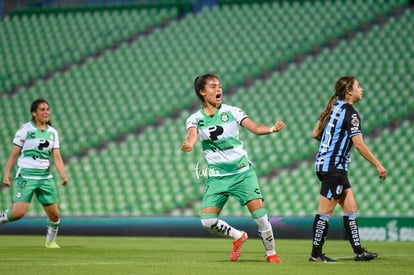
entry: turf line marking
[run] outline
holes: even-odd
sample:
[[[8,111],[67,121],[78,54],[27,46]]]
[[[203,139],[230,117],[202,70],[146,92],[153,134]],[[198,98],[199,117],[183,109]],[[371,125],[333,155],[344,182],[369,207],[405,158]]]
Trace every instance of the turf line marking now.
[[[46,265],[53,266],[69,266],[86,265],[117,265],[130,264],[134,264],[139,263],[141,262],[129,261],[127,262],[88,262],[68,263],[54,263],[48,264]]]

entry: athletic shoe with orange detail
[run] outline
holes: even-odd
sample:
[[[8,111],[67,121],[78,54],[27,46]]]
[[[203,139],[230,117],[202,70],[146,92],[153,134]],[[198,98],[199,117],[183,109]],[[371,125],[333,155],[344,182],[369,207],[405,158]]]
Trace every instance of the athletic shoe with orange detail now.
[[[270,263],[280,263],[282,262],[279,258],[277,254],[273,254],[269,256],[267,256],[267,261]]]
[[[233,246],[230,255],[230,260],[232,261],[236,261],[241,255],[241,250],[244,243],[247,240],[248,236],[246,232],[242,231],[242,236],[238,239],[233,241]]]

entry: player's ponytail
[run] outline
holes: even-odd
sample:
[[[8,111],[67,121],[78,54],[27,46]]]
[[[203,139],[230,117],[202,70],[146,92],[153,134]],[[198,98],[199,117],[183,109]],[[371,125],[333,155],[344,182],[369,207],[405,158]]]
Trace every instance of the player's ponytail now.
[[[201,76],[197,76],[194,81],[194,86],[195,92],[197,96],[202,103],[204,102],[204,99],[200,93],[200,92],[204,87],[205,82],[204,84]]]
[[[330,98],[326,107],[322,112],[320,115],[319,120],[319,124],[318,126],[316,139],[321,140],[324,129],[329,119],[330,114],[335,103],[337,98],[339,99],[337,100],[344,100],[345,98],[346,91],[347,91],[351,90],[353,85],[356,79],[352,76],[345,76],[338,79],[335,85],[335,92]]]
[[[336,92],[335,94],[331,96],[326,107],[322,112],[320,115],[319,120],[319,124],[317,130],[317,134],[316,138],[317,140],[321,140],[324,129],[327,123],[332,109],[336,101]]]

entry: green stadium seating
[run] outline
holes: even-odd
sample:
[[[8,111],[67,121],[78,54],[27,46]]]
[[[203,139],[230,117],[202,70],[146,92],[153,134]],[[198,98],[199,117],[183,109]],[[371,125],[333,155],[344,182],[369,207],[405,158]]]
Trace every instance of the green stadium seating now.
[[[174,8],[167,9],[163,8],[150,8],[146,9],[122,9],[89,11],[67,12],[44,14],[27,14],[5,17],[0,23],[0,29],[3,35],[0,50],[0,57],[5,63],[0,75],[3,84],[0,88],[1,93],[10,91],[13,85],[27,84],[31,78],[44,77],[48,72],[63,69],[65,65],[80,62],[82,58],[97,54],[99,50],[113,47],[117,43],[128,39],[131,35],[142,33],[149,27],[159,25],[165,20],[175,18],[178,14],[178,10]]]
[[[376,127],[389,127],[392,120],[405,120],[414,106],[412,96],[412,38],[408,38],[414,22],[412,11],[408,9],[399,17],[392,18],[382,25],[373,25],[369,31],[357,33],[350,40],[342,39],[344,34],[372,21],[381,13],[387,13],[397,6],[404,6],[407,1],[369,2],[372,8],[366,9],[363,3],[330,2],[236,5],[203,10],[198,15],[190,15],[130,44],[124,44],[117,49],[56,74],[51,78],[36,82],[32,87],[19,89],[17,94],[0,99],[0,107],[5,131],[0,133],[5,148],[11,148],[10,140],[18,126],[30,118],[28,106],[35,97],[42,96],[50,101],[52,109],[52,121],[60,131],[62,139],[62,151],[68,160],[67,171],[72,185],[60,188],[62,215],[198,215],[205,179],[194,176],[196,163],[204,163],[199,145],[191,154],[183,154],[179,149],[185,134],[184,123],[196,101],[192,86],[194,75],[219,68],[218,73],[225,87],[241,84],[248,78],[255,79],[251,86],[239,88],[231,95],[225,94],[225,102],[242,107],[255,121],[270,124],[280,117],[288,126],[282,133],[270,136],[257,137],[244,130],[240,133],[259,174],[269,213],[273,215],[313,215],[316,209],[319,185],[313,173],[312,159],[318,144],[310,138],[312,128],[333,90],[333,82],[342,74],[355,74],[365,89],[364,100],[357,107],[363,118],[364,131],[368,134]],[[364,161],[357,158],[352,164],[352,179],[362,215],[411,215],[414,208],[403,183],[410,176],[399,169],[401,180],[391,176],[378,191],[375,170]],[[399,142],[400,132],[409,137],[412,126],[410,122],[377,138],[368,138],[379,158],[389,160],[389,171],[399,166],[396,161],[401,151],[411,152],[413,143],[406,139]],[[348,11],[355,7],[357,15],[353,23],[341,22],[339,26],[330,26],[332,11]],[[86,28],[85,24],[114,20],[96,12],[69,19]],[[308,55],[302,63],[292,62],[297,54],[308,54],[313,47],[323,47],[330,38],[339,39],[339,44],[331,48],[323,48],[319,55]],[[223,210],[223,215],[249,215],[234,199]],[[288,62],[286,70],[273,73],[268,79],[257,79],[261,71],[275,69],[280,62]],[[114,34],[105,40],[97,40],[95,45],[106,47],[121,38]],[[311,35],[306,42],[297,30],[304,18],[308,19],[304,27]],[[404,204],[385,206],[386,200],[398,198],[399,192],[405,200]],[[28,215],[42,215],[43,210],[37,206],[30,209]],[[1,205],[8,204],[8,195],[3,189],[0,198]],[[93,51],[97,49],[86,43],[80,51]],[[387,143],[391,149],[383,153],[381,144]],[[210,48],[200,46],[199,41],[208,41]],[[393,193],[395,197],[383,199],[382,194]],[[327,17],[312,17],[310,12],[321,14]],[[0,156],[7,156],[9,150],[0,150]],[[391,181],[398,189],[386,189]],[[144,132],[135,133],[143,125]],[[251,30],[253,20],[257,29]],[[50,20],[45,17],[32,20]],[[407,168],[413,164],[407,159]]]

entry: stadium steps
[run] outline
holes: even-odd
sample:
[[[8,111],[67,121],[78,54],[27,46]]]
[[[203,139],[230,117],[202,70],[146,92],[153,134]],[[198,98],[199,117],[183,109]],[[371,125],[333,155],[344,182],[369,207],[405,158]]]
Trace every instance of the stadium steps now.
[[[96,152],[100,158],[109,161],[99,166],[91,165],[88,155],[84,158],[72,157],[67,170],[71,177],[76,174],[74,184],[75,194],[82,194],[82,197],[72,197],[73,193],[61,192],[64,210],[69,209],[75,214],[90,213],[101,215],[108,213],[131,213],[145,215],[149,213],[169,213],[178,214],[177,207],[185,208],[185,214],[198,213],[187,209],[188,203],[198,201],[203,188],[202,181],[194,185],[194,164],[202,161],[202,155],[199,149],[184,158],[179,149],[179,145],[183,136],[185,117],[189,115],[189,111],[184,111],[176,120],[168,119],[156,127],[149,126],[139,135],[129,134],[122,144],[109,143],[106,149]],[[304,94],[308,94],[314,91],[313,87],[320,87],[320,93],[319,97],[326,98],[326,91],[331,89],[333,76],[329,75],[330,67],[325,68],[317,77],[305,74],[309,69],[304,62],[296,65],[292,64],[292,68],[280,73],[276,73],[278,79],[282,77],[283,81],[279,83],[266,80],[261,83],[253,83],[252,87],[264,85],[269,88],[284,87],[279,93],[281,98],[265,97],[265,105],[253,105],[245,108],[252,117],[265,118],[260,112],[254,114],[254,110],[263,109],[269,110],[273,108],[272,102],[286,104],[286,110],[293,116],[290,125],[298,124],[293,115],[295,110],[305,110],[308,105],[295,105],[295,101]],[[280,144],[278,137],[273,140],[263,136],[265,145],[259,144],[258,148],[263,150],[255,153],[248,149],[254,161],[260,163],[266,163],[260,159],[260,154],[268,151],[268,148],[275,148],[279,151],[267,157],[278,157],[285,145],[292,141],[284,141]],[[110,188],[116,184],[126,184],[122,190],[130,190],[129,194],[138,194],[133,202],[127,204],[119,203],[126,195]],[[162,190],[165,184],[168,194],[174,194],[173,203],[173,210],[159,202],[164,197],[153,193]],[[239,101],[237,97],[244,94],[251,95],[255,93],[255,89],[244,88],[237,91],[234,97],[228,97],[229,103],[234,101],[237,105]],[[82,201],[82,208],[71,209],[68,203],[76,198]],[[264,175],[269,173],[270,164],[260,164],[269,167],[257,167]],[[94,100],[81,97],[82,101],[86,102],[88,107],[94,107]],[[291,135],[305,136],[299,133],[308,133],[300,128],[292,128],[298,132]],[[76,112],[76,105],[67,104],[69,113]],[[319,110],[326,100],[314,103],[315,110]],[[160,151],[171,157],[159,159]],[[371,80],[380,77],[380,72],[373,73]],[[141,205],[144,209],[136,212],[128,212],[128,209],[140,209]],[[313,111],[307,114],[307,118],[316,115]],[[279,158],[271,159],[278,166]],[[301,86],[295,89],[298,78]],[[131,175],[130,180],[120,175]],[[95,207],[99,202],[106,207]],[[324,81],[321,87],[316,80]],[[92,199],[91,194],[96,194],[97,199]],[[131,144],[139,144],[140,147],[135,147]],[[137,191],[132,188],[135,183]],[[90,149],[91,154],[96,149]],[[82,188],[88,188],[86,193]],[[311,83],[310,88],[305,84]],[[90,170],[83,170],[89,166]],[[23,107],[17,104],[16,108]],[[331,64],[337,61],[331,60]],[[252,143],[248,140],[247,145]],[[286,159],[287,164],[291,163]]]
[[[167,8],[138,8],[124,9],[118,8],[110,10],[84,10],[74,11],[62,9],[59,13],[21,14],[6,17],[0,21],[0,30],[3,34],[0,49],[0,56],[4,63],[0,76],[1,82],[0,95],[17,93],[21,86],[30,86],[40,79],[50,79],[56,72],[65,71],[75,65],[83,64],[88,58],[100,56],[109,50],[117,49],[124,42],[130,43],[135,40],[141,35],[150,33],[152,29],[178,16],[178,9],[173,7]]]
[[[51,79],[40,81],[30,88],[21,88],[18,93],[31,93],[40,94],[50,99],[50,103],[55,106],[63,104],[69,107],[56,113],[56,120],[68,125],[77,125],[76,130],[72,133],[63,135],[68,146],[63,151],[65,158],[85,153],[88,148],[104,145],[110,140],[123,139],[126,133],[135,132],[146,125],[155,124],[164,117],[175,115],[178,109],[189,108],[194,102],[193,98],[187,96],[190,90],[194,72],[222,68],[220,74],[225,87],[237,85],[247,78],[257,77],[259,72],[272,66],[277,68],[281,62],[287,62],[286,57],[305,54],[309,47],[321,41],[319,37],[312,37],[304,41],[300,33],[296,31],[297,25],[313,6],[308,3],[287,5],[275,4],[259,4],[224,7],[220,9],[206,9],[195,15],[190,15],[177,22],[173,21],[164,29],[154,31],[150,36],[119,48],[113,52],[108,52],[98,59],[74,66],[70,70],[55,74]],[[368,23],[386,10],[389,14],[395,7],[403,5],[405,1],[395,1],[388,5],[376,4],[362,16],[358,15],[353,22]],[[324,38],[329,41],[329,35],[343,35],[347,30],[355,28],[354,24],[331,26],[329,16],[310,26],[321,36],[324,29],[335,30]],[[336,9],[346,9],[347,5],[315,3],[315,10],[324,14]],[[80,120],[72,115],[73,107],[87,103],[86,114]],[[258,17],[274,20],[271,11],[290,15],[281,17],[275,22],[266,20],[258,22],[251,21]],[[194,46],[201,39],[215,41],[210,50]],[[245,33],[245,29],[254,24],[261,24],[258,32]],[[220,37],[196,37],[201,33],[217,33]],[[218,29],[214,23],[224,19],[225,31]],[[115,105],[119,106],[115,116],[106,116],[108,111],[114,111]],[[279,34],[269,27],[275,25],[279,30],[289,30]],[[78,143],[79,132],[88,137]],[[294,45],[304,44],[308,46],[298,48]],[[235,56],[237,52],[241,52],[244,56]],[[205,60],[206,64],[199,64],[199,60]],[[233,12],[236,16],[225,16]],[[234,25],[238,26],[236,30],[232,30]],[[268,38],[274,36],[274,42]],[[232,20],[239,20],[237,25]],[[100,120],[103,124],[95,125]],[[93,20],[86,16],[88,22]],[[226,37],[226,33],[234,35]],[[243,38],[247,40],[236,41]],[[280,55],[282,59],[276,57]]]

